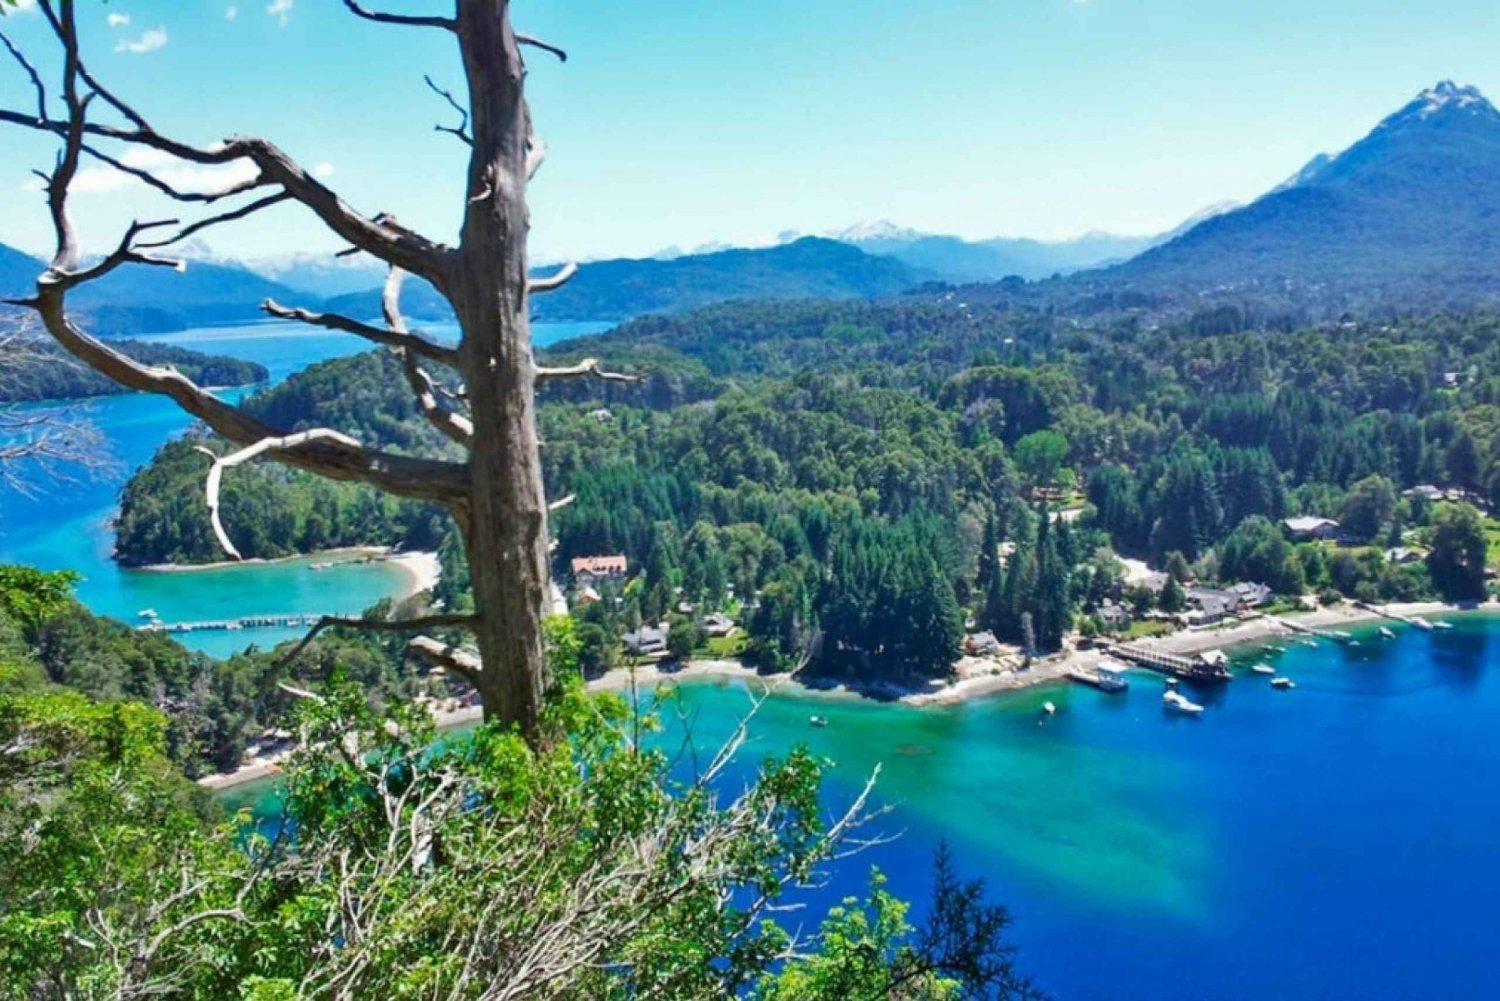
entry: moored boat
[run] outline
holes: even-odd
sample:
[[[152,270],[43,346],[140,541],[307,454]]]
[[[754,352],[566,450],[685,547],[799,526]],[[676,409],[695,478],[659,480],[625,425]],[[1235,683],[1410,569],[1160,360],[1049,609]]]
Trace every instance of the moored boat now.
[[[818,715],[813,715],[809,717],[809,724],[814,727],[819,728],[823,728],[829,726],[829,720],[825,717]]]
[[[1394,639],[1396,635],[1394,631],[1387,627],[1383,626],[1378,629],[1380,637],[1387,639]]]
[[[1165,710],[1193,717],[1201,715],[1204,710],[1203,706],[1193,702],[1174,690],[1169,690],[1163,694],[1163,705]]]
[[[1284,677],[1275,677],[1270,681],[1271,687],[1280,690],[1287,690],[1295,688],[1295,683],[1292,679]]]
[[[1252,666],[1251,670],[1255,673],[1265,675],[1275,675],[1276,669],[1272,666],[1265,663],[1259,663]]]
[[[1122,692],[1129,688],[1129,683],[1125,675],[1128,670],[1126,666],[1107,661],[1103,661],[1099,666],[1097,674],[1098,678],[1097,686],[1100,690],[1112,693]]]
[[[1422,617],[1415,617],[1411,620],[1412,624],[1425,631],[1430,631],[1435,628],[1433,623]]]

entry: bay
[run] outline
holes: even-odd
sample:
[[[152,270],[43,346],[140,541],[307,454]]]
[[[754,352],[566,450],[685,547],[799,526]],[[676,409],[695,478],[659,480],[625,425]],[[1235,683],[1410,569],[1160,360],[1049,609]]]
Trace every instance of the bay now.
[[[1492,927],[1500,908],[1500,764],[1500,616],[1455,617],[1453,630],[1425,633],[1409,628],[1385,642],[1369,627],[1357,631],[1360,646],[1240,652],[1232,684],[1190,693],[1208,707],[1201,720],[1163,714],[1161,678],[1133,671],[1129,692],[1114,696],[1079,687],[1032,690],[948,708],[917,709],[781,691],[763,704],[729,786],[736,789],[759,758],[803,743],[831,764],[825,800],[831,811],[848,802],[878,764],[877,800],[893,810],[862,833],[896,837],[844,863],[830,884],[811,895],[801,921],[862,890],[871,865],[882,868],[894,892],[921,907],[930,888],[932,851],[946,839],[964,875],[985,877],[992,897],[1010,907],[1022,966],[1059,999],[1134,1001],[1259,998],[1452,999],[1494,997]],[[716,749],[752,701],[744,682],[683,683],[667,722],[690,717],[699,751]],[[273,782],[231,789],[225,803],[273,815],[279,807]],[[1275,691],[1247,665],[1266,658],[1298,683],[1294,691]],[[1057,715],[1044,721],[1040,707],[1054,701]],[[828,718],[826,729],[809,726],[812,713]]]
[[[140,394],[93,399],[82,406],[82,414],[103,433],[109,444],[113,467],[103,475],[41,482],[30,496],[0,490],[0,561],[80,572],[79,598],[95,612],[138,624],[140,612],[152,608],[166,621],[208,621],[249,614],[354,614],[406,586],[404,571],[385,564],[349,565],[312,574],[306,560],[171,573],[122,568],[110,558],[113,545],[112,521],[124,481],[166,442],[190,427],[191,419],[168,400]],[[369,350],[369,343],[353,336],[315,332],[302,325],[270,322],[243,326],[205,328],[145,338],[161,343],[258,362],[266,366],[274,383],[316,362]],[[261,629],[238,632],[198,632],[179,635],[186,645],[222,657],[254,642],[264,648],[300,634],[296,629]],[[607,329],[610,323],[537,324],[533,339],[539,347]],[[455,336],[454,328],[439,325],[426,330],[439,339]],[[225,398],[237,399],[245,389],[225,391]]]

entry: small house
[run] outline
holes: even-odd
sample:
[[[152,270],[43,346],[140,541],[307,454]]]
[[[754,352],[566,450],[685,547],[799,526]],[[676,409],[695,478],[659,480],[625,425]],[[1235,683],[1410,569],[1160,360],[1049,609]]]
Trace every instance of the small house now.
[[[965,639],[965,650],[971,656],[991,656],[998,652],[1001,644],[991,631],[982,631],[968,635]]]
[[[634,654],[643,655],[662,653],[666,651],[667,629],[662,626],[652,626],[642,625],[639,630],[624,635],[622,639],[628,651]]]
[[[1384,561],[1387,565],[1404,566],[1420,562],[1424,556],[1416,550],[1409,547],[1396,547],[1385,550]]]
[[[574,558],[570,563],[575,586],[580,588],[597,585],[602,582],[618,580],[626,575],[628,568],[627,558],[623,555],[599,555]]]
[[[1241,582],[1234,585],[1228,589],[1228,593],[1234,595],[1238,600],[1238,610],[1252,609],[1268,603],[1274,595],[1270,587],[1262,583]]]
[[[711,613],[704,617],[702,625],[706,635],[710,637],[721,637],[726,636],[734,630],[734,621],[722,613]]]
[[[1131,621],[1130,610],[1124,605],[1106,601],[1097,611],[1097,617],[1107,631],[1114,632],[1121,632],[1129,628]]]
[[[1431,484],[1421,484],[1403,491],[1403,496],[1410,498],[1420,498],[1432,502],[1443,501],[1445,492],[1440,488]]]
[[[1296,541],[1331,540],[1336,539],[1340,527],[1338,522],[1331,519],[1312,516],[1303,516],[1283,520],[1283,525],[1290,536]]]

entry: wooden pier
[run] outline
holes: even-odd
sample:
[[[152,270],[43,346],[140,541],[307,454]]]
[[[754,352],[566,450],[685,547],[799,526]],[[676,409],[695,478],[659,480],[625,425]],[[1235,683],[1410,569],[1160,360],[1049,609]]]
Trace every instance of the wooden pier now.
[[[1330,640],[1341,643],[1346,643],[1352,638],[1349,633],[1341,631],[1321,629],[1304,625],[1287,619],[1269,615],[1264,618],[1292,632]]]
[[[1111,655],[1134,664],[1172,676],[1191,681],[1215,683],[1226,682],[1232,678],[1227,669],[1220,664],[1210,662],[1201,658],[1191,658],[1156,650],[1117,645],[1108,649]]]
[[[207,631],[232,631],[277,628],[312,628],[325,616],[321,613],[273,613],[269,614],[251,615],[228,619],[191,622],[169,622],[152,621],[137,627],[138,631],[161,632],[176,634]]]

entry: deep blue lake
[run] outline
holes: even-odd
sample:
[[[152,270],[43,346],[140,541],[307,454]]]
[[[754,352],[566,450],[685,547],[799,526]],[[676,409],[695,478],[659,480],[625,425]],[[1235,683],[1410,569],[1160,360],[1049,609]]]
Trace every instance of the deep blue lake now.
[[[120,568],[111,558],[113,535],[110,523],[117,508],[119,492],[130,472],[146,462],[162,444],[187,429],[191,422],[170,400],[134,393],[89,401],[82,412],[108,439],[114,466],[105,474],[62,482],[41,482],[30,496],[0,490],[0,561],[26,563],[50,569],[72,569],[84,575],[77,593],[93,610],[135,624],[141,611],[152,608],[166,621],[203,621],[256,613],[312,613],[355,614],[403,586],[402,570],[383,564],[341,566],[319,573],[309,572],[307,560],[181,573],[164,573]],[[319,333],[299,324],[264,323],[238,327],[204,328],[145,339],[260,362],[276,382],[318,361],[369,350],[369,343],[350,335]],[[188,645],[222,657],[253,642],[265,647],[300,634],[301,630],[263,629],[240,632],[205,632],[180,635]],[[533,339],[539,346],[607,329],[611,324],[538,324]],[[443,326],[426,329],[442,338]]]
[[[801,921],[864,889],[870,865],[883,869],[894,892],[921,907],[930,891],[931,853],[946,838],[965,876],[986,878],[992,898],[1010,907],[1023,967],[1058,998],[1092,1001],[1195,1001],[1199,999],[1473,999],[1496,997],[1493,931],[1500,904],[1500,615],[1455,617],[1456,629],[1427,633],[1403,628],[1388,642],[1361,628],[1359,649],[1334,646],[1240,655],[1236,680],[1221,690],[1192,692],[1208,709],[1199,720],[1163,714],[1160,678],[1136,671],[1125,695],[1058,687],[1000,696],[958,707],[920,709],[786,693],[769,698],[754,721],[734,788],[759,758],[802,742],[833,763],[826,799],[831,810],[849,801],[874,767],[882,767],[877,797],[895,810],[866,832],[900,836],[843,864]],[[701,750],[716,749],[751,702],[741,682],[692,682],[678,689]],[[274,782],[229,792],[229,803],[276,811]],[[1279,692],[1245,667],[1270,659],[1299,686]],[[1039,710],[1045,699],[1057,703],[1057,715],[1043,724]],[[813,713],[829,718],[827,729],[808,726]]]

